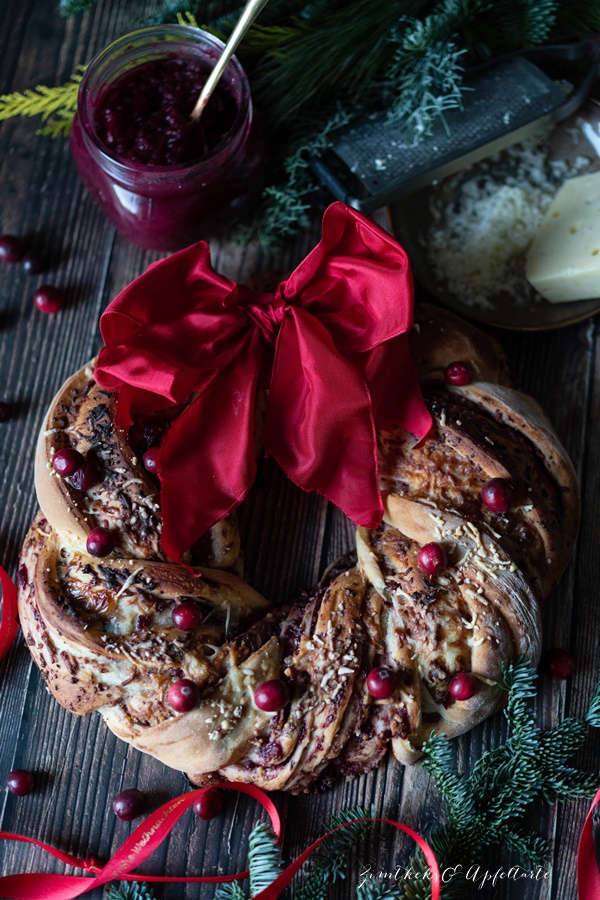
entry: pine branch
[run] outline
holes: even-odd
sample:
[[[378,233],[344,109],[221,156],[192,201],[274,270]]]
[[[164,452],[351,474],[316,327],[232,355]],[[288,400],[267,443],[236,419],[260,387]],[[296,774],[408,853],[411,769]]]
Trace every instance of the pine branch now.
[[[600,682],[596,687],[588,710],[585,719],[586,723],[592,727],[600,728]]]
[[[144,884],[140,882],[120,882],[118,887],[112,885],[107,887],[105,891],[105,900],[157,900],[154,892]]]
[[[249,841],[250,896],[254,897],[271,884],[284,869],[281,849],[276,843],[276,836],[268,823],[260,822],[252,830]]]
[[[329,886],[339,879],[345,877],[348,861],[347,857],[351,849],[371,830],[372,826],[367,822],[353,824],[327,837],[312,857],[312,870],[294,894],[294,900],[326,900]],[[325,825],[325,831],[330,831],[346,823],[373,815],[373,810],[369,813],[360,807],[352,807],[332,816]]]

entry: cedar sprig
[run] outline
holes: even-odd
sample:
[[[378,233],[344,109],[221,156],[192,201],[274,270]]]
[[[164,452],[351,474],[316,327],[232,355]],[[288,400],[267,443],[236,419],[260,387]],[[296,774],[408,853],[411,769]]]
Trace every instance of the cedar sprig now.
[[[0,96],[0,121],[5,120],[18,116],[35,117],[40,116],[45,125],[41,128],[39,133],[55,137],[61,134],[68,134],[77,106],[77,97],[80,83],[86,66],[79,66],[77,70],[65,84],[53,87],[42,85],[20,92],[16,92]]]

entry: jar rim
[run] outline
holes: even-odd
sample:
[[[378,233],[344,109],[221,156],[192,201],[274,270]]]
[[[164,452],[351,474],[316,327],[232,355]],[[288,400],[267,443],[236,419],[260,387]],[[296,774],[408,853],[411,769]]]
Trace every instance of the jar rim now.
[[[81,122],[83,133],[105,160],[117,169],[123,171],[143,171],[158,177],[162,174],[170,176],[177,172],[186,173],[215,162],[228,148],[232,139],[239,134],[245,123],[251,124],[253,111],[250,88],[246,72],[235,55],[230,60],[225,71],[233,71],[241,91],[236,117],[229,131],[219,143],[207,153],[186,162],[166,165],[147,164],[125,158],[113,152],[97,136],[89,108],[89,82],[100,67],[109,60],[116,50],[127,47],[133,40],[157,35],[178,37],[185,41],[190,38],[189,46],[210,46],[220,52],[225,46],[224,42],[207,31],[192,26],[175,24],[144,26],[119,37],[103,48],[92,60],[85,70],[78,89],[77,112]]]

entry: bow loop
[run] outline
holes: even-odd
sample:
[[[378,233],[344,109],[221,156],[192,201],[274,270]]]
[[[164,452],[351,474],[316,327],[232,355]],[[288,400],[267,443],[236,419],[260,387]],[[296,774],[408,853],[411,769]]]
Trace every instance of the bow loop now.
[[[160,453],[163,524],[162,543],[166,553],[176,560],[209,528],[241,502],[256,475],[254,436],[256,391],[262,385],[270,387],[265,429],[265,448],[302,489],[319,491],[361,525],[373,527],[381,521],[383,509],[378,485],[376,427],[402,426],[423,439],[432,423],[422,400],[407,341],[413,315],[412,278],[406,253],[389,235],[364,216],[338,202],[324,212],[322,240],[273,294],[256,293],[213,272],[207,246],[203,241],[153,265],[112,302],[100,320],[106,345],[99,356],[95,377],[101,386],[119,392],[119,423],[139,413],[187,402],[165,437]]]

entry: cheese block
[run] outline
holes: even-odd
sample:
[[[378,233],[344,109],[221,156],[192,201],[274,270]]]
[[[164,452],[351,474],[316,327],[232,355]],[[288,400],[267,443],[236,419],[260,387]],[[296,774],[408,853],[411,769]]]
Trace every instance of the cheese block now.
[[[551,302],[573,301],[600,297],[600,171],[567,180],[557,193],[538,232],[531,243],[526,260],[526,278],[541,295]]]

